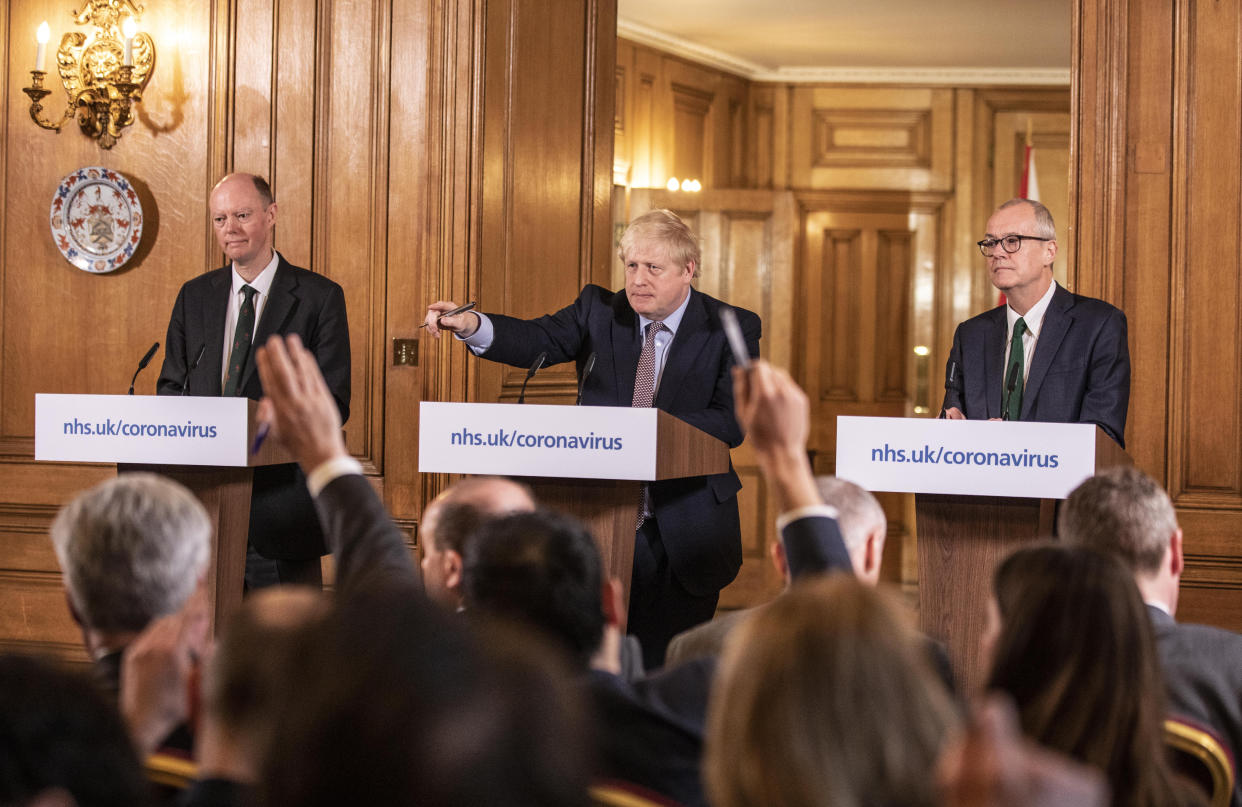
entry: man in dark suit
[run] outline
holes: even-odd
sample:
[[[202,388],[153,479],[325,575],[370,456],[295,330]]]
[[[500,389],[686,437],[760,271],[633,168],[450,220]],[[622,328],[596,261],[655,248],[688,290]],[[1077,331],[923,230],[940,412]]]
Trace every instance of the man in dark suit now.
[[[232,174],[222,179],[212,191],[209,204],[214,232],[230,264],[184,283],[173,308],[166,339],[165,359],[157,386],[158,395],[242,396],[257,400],[264,395],[251,348],[274,334],[298,334],[318,362],[343,421],[348,419],[350,392],[350,348],[344,294],[338,283],[290,264],[272,248],[277,209],[267,182],[252,174]],[[254,473],[246,579],[248,588],[291,582],[321,583],[319,557],[325,553],[323,534],[297,464],[258,467]]]
[[[725,304],[691,287],[699,271],[698,241],[676,214],[660,209],[637,218],[622,236],[619,252],[627,274],[624,295],[588,284],[573,304],[553,314],[527,321],[473,312],[445,317],[456,304],[444,301],[430,305],[425,321],[429,332],[452,331],[483,358],[526,368],[543,352],[549,365],[574,360],[580,373],[590,356],[595,356],[594,369],[584,383],[582,404],[602,406],[657,406],[736,448],[745,436],[734,417],[730,369],[734,362],[718,315]],[[665,480],[649,484],[638,514],[628,627],[640,640],[648,669],[660,666],[670,637],[713,616],[721,589],[735,578],[741,564],[740,529],[736,496],[742,485],[732,469],[712,476]],[[762,324],[754,313],[735,308],[751,356],[757,356]]]
[[[1055,226],[1048,209],[1035,200],[1013,199],[1000,206],[987,223],[987,236],[977,244],[986,258],[993,285],[1005,294],[1007,303],[968,320],[957,327],[947,367],[943,414],[950,419],[991,419],[1096,423],[1123,447],[1129,395],[1130,371],[1125,315],[1106,302],[1071,293],[1054,282],[1052,266],[1057,250]]]
[[[1119,467],[1107,470],[1076,487],[1061,509],[1058,530],[1063,541],[1088,546],[1118,557],[1131,571],[1151,617],[1165,679],[1170,712],[1212,729],[1229,746],[1236,760],[1242,745],[1242,635],[1208,626],[1175,622],[1183,560],[1183,533],[1168,495],[1156,481],[1134,467]],[[1242,806],[1242,785],[1236,782],[1232,804]]]

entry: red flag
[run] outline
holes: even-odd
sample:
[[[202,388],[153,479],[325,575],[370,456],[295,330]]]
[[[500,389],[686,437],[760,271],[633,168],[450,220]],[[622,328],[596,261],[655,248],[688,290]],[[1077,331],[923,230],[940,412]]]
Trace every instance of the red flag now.
[[[1035,201],[1040,201],[1037,177],[1035,166],[1035,153],[1028,130],[1027,140],[1024,150],[1024,165],[1019,188],[1018,197]],[[998,306],[1006,305],[1006,297],[1002,291],[998,297]]]

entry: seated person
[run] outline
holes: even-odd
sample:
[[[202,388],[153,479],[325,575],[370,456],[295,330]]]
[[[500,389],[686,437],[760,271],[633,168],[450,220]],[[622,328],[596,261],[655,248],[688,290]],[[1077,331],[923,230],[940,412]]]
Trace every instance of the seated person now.
[[[1161,673],[1150,622],[1137,589],[1126,570],[1111,557],[1080,547],[1043,544],[1018,549],[996,568],[984,648],[992,663],[987,689],[1007,694],[1015,703],[1024,734],[1040,744],[1101,770],[1111,786],[1115,807],[1174,807],[1199,803],[1196,793],[1173,777],[1163,740],[1164,697]]]
[[[959,722],[954,705],[932,669],[921,638],[909,625],[909,615],[888,595],[849,576],[839,575],[799,583],[752,617],[729,637],[712,693],[704,767],[709,793],[715,807],[846,805],[937,805],[934,770],[942,745]]]
[[[205,581],[213,528],[204,508],[190,492],[174,481],[148,473],[120,474],[78,495],[60,511],[51,528],[51,537],[63,573],[70,610],[81,631],[97,677],[103,687],[115,697],[120,693],[123,658],[129,644],[154,621],[180,611]],[[187,728],[182,725],[165,738],[151,738],[147,752],[160,745],[189,754],[193,742]]]
[[[0,655],[0,804],[27,807],[141,807],[152,803],[148,785],[123,723],[113,704],[86,678],[35,659],[12,655]]]

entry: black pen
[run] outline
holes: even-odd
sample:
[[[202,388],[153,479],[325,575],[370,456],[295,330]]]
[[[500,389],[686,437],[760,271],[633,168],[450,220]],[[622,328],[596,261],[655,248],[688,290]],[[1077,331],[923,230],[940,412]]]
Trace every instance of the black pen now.
[[[445,317],[454,316],[471,310],[475,308],[478,302],[473,301],[446,312],[439,314],[436,318],[436,322]],[[420,328],[426,327],[428,323],[423,323]]]

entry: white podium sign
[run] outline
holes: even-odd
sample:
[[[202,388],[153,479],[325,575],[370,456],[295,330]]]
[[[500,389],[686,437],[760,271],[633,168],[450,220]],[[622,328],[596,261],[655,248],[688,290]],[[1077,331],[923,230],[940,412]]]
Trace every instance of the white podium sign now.
[[[1066,498],[1073,489],[1095,472],[1096,426],[1089,424],[933,420],[922,418],[837,417],[837,474],[871,491],[883,491],[1039,498]]]
[[[59,461],[222,466],[247,466],[248,399],[235,397],[222,397],[35,394],[35,460]]]
[[[419,472],[476,473],[482,468],[499,475],[626,480],[655,480],[657,409],[648,408],[421,402],[420,407]]]

